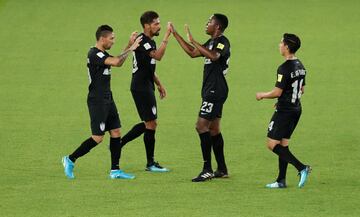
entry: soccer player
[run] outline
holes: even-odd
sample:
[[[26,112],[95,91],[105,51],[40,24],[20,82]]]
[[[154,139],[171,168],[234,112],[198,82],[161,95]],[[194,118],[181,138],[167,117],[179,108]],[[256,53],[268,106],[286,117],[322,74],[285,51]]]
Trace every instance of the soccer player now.
[[[213,14],[207,23],[206,28],[206,32],[211,38],[203,45],[196,41],[191,34],[188,26],[184,25],[190,43],[186,42],[175,30],[173,26],[172,32],[179,44],[188,55],[193,58],[203,56],[205,59],[203,75],[202,94],[202,101],[196,125],[196,129],[200,138],[201,148],[204,162],[202,171],[198,176],[192,179],[193,182],[200,182],[208,180],[212,178],[224,178],[229,177],[224,155],[224,141],[220,129],[220,124],[223,106],[228,96],[228,86],[225,77],[227,73],[230,55],[230,45],[229,41],[223,34],[228,25],[228,20],[226,16],[222,14]],[[215,156],[218,166],[214,174],[211,163],[211,150],[212,146],[214,151]]]
[[[110,140],[111,164],[110,179],[134,179],[133,175],[123,172],[119,167],[119,162],[121,154],[121,149],[120,138],[121,134],[120,129],[121,125],[119,116],[112,94],[110,87],[111,73],[111,66],[120,67],[126,59],[129,53],[138,47],[142,39],[139,36],[136,40],[137,33],[133,32],[130,37],[129,43],[123,52],[118,56],[114,57],[108,54],[106,50],[110,50],[115,41],[115,36],[111,27],[107,25],[98,26],[95,36],[97,41],[95,46],[89,49],[87,63],[89,79],[90,82],[87,100],[91,123],[92,136],[84,141],[73,153],[68,156],[64,156],[62,159],[65,174],[69,179],[73,179],[74,177],[73,171],[76,160],[86,154],[103,140],[105,131],[109,131],[111,137]]]
[[[292,164],[298,170],[300,178],[298,185],[298,187],[302,188],[306,181],[311,170],[311,167],[300,162],[289,150],[289,140],[300,118],[302,109],[300,101],[300,98],[304,92],[306,71],[302,63],[295,55],[296,51],[300,48],[301,44],[299,37],[293,34],[285,33],[279,45],[280,54],[285,58],[285,62],[277,68],[277,79],[273,90],[266,92],[260,92],[256,93],[256,98],[257,100],[278,98],[275,111],[269,124],[267,138],[267,147],[279,156],[278,162],[279,164],[279,172],[277,180],[273,183],[267,184],[266,188],[286,188],[286,172],[288,163]]]
[[[122,138],[121,142],[122,146],[126,145],[127,143],[144,134],[143,140],[145,145],[147,162],[145,170],[152,172],[169,172],[167,168],[162,167],[159,163],[154,160],[155,140],[155,134],[157,126],[157,105],[154,92],[155,88],[154,83],[155,83],[160,94],[160,99],[163,99],[166,95],[166,91],[155,71],[156,62],[161,60],[165,53],[169,37],[171,34],[170,24],[169,22],[163,39],[159,48],[157,49],[155,41],[153,39],[154,36],[159,36],[160,28],[161,30],[159,15],[153,11],[145,11],[140,18],[140,21],[144,31],[138,36],[143,38],[140,45],[133,53],[133,63],[131,87],[131,91],[141,122],[137,124]]]

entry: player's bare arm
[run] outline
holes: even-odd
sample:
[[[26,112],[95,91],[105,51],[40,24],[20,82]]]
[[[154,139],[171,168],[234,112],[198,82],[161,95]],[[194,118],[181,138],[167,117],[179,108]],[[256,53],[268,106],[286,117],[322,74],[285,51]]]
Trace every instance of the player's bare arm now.
[[[167,31],[166,31],[163,39],[160,46],[157,50],[152,51],[149,53],[150,57],[154,58],[156,60],[160,61],[162,58],[164,56],[168,41],[169,38],[171,34],[171,22],[168,22],[167,29]]]
[[[158,92],[159,90],[160,98],[161,99],[165,98],[167,93],[166,94],[166,90],[165,88],[162,84],[157,74],[155,72],[154,75],[154,81],[157,86]]]
[[[175,38],[178,42],[179,44],[182,48],[189,56],[193,58],[202,56],[199,50],[184,40],[183,37],[182,38],[175,29],[175,28],[172,23],[171,25],[172,29],[172,32]]]
[[[268,92],[260,92],[256,93],[256,98],[258,101],[264,99],[271,99],[280,97],[283,91],[281,88],[275,87],[274,89]]]
[[[128,44],[124,50],[121,54],[115,57],[110,57],[106,58],[105,63],[107,65],[118,67],[122,66],[122,65],[128,57],[129,53],[136,49],[139,45],[142,39],[142,37],[140,37],[136,38],[138,33],[137,32],[133,32],[130,37]]]
[[[210,50],[207,48],[203,46],[194,39],[191,33],[188,25],[186,23],[185,26],[185,30],[187,34],[188,39],[193,46],[201,53],[201,55],[211,60],[211,61],[215,61],[219,59],[221,55],[220,54],[220,53],[214,50],[215,51]]]

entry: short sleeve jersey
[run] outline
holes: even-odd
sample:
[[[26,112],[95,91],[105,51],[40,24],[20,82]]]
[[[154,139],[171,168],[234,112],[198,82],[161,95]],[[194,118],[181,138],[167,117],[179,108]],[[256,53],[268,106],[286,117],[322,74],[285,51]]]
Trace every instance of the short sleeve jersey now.
[[[156,60],[150,57],[150,52],[156,49],[156,42],[142,33],[138,36],[142,35],[142,40],[139,46],[133,53],[133,65],[131,87],[131,91],[154,91],[154,76],[156,65]]]
[[[305,86],[305,81],[306,71],[303,65],[300,60],[297,59],[293,60],[289,60],[285,61],[282,65],[280,65],[277,71],[277,78],[275,86],[282,89],[283,91],[281,95],[278,99],[277,106],[277,110],[284,110],[282,111],[291,110],[301,110],[301,106],[300,99],[302,94],[301,89],[302,86]]]
[[[105,64],[105,59],[110,56],[106,51],[102,51],[95,47],[92,47],[88,53],[87,66],[88,68],[89,82],[90,80],[88,97],[92,98],[96,100],[101,100],[110,95],[111,95],[110,83],[111,77],[111,66]]]
[[[228,93],[228,86],[225,77],[228,71],[228,67],[230,55],[230,41],[224,36],[222,35],[214,39],[210,39],[203,45],[210,50],[216,50],[220,55],[219,59],[215,61],[211,61],[211,60],[205,57],[203,77],[202,92],[202,99],[208,99],[218,101],[226,100]]]

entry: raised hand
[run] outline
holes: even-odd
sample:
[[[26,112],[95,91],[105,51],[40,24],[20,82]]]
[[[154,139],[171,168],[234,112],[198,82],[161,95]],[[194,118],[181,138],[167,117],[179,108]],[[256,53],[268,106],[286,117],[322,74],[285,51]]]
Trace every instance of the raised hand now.
[[[185,24],[185,29],[187,36],[188,40],[191,42],[193,42],[193,38],[190,32],[190,28],[189,28],[188,24]]]
[[[173,23],[169,22],[170,23],[171,33],[175,33],[176,31],[174,26]]]
[[[135,31],[131,33],[129,41],[129,45],[132,45],[135,41],[138,35],[138,33],[139,32]]]
[[[129,50],[133,51],[134,50],[138,47],[139,47],[140,43],[142,40],[142,36],[139,37],[138,36],[129,48]]]

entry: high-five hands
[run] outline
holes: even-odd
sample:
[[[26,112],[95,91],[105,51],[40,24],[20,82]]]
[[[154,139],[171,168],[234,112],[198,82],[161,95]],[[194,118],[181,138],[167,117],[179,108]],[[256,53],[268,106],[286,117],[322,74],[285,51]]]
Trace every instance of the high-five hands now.
[[[185,24],[185,29],[187,36],[188,40],[192,43],[194,40],[190,31],[190,29],[188,25],[189,24]]]

